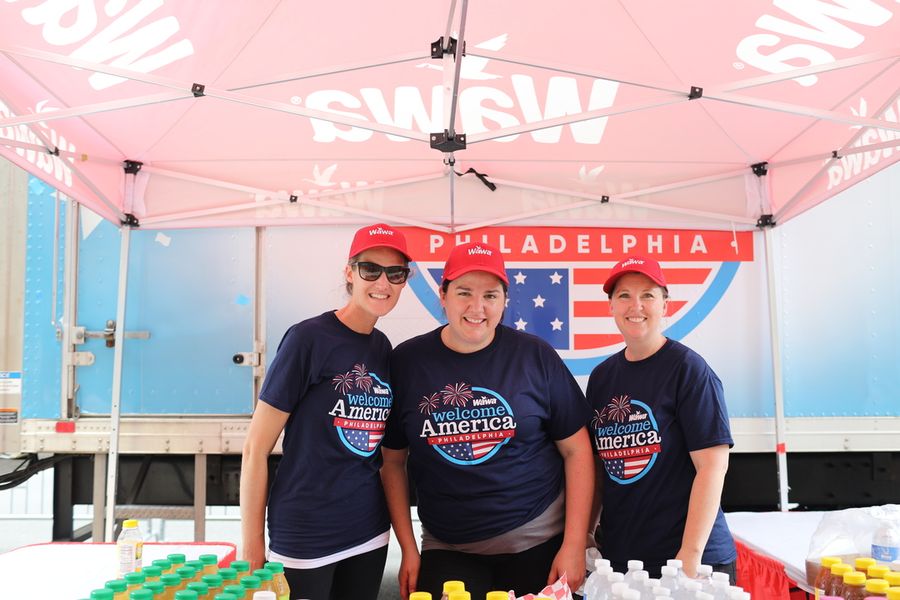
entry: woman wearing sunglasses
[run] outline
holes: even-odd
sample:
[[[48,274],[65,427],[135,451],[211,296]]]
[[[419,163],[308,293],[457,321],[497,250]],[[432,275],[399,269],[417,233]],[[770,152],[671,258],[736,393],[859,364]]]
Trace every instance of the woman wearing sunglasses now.
[[[593,487],[593,456],[585,423],[589,411],[582,392],[554,349],[540,338],[501,325],[509,283],[500,250],[487,244],[475,243],[455,247],[445,265],[440,295],[448,324],[399,345],[390,360],[397,401],[384,439],[382,476],[396,534],[402,550],[399,578],[402,597],[420,589],[440,598],[443,580],[461,579],[473,598],[484,598],[488,590],[515,590],[517,596],[538,592],[565,573],[573,590],[583,581],[585,544]],[[421,556],[412,532],[406,471],[407,461],[418,495],[418,512],[423,528]]]
[[[381,464],[380,443],[393,400],[389,376],[390,341],[374,324],[394,308],[410,272],[408,251],[403,233],[383,223],[357,230],[343,271],[349,298],[345,306],[293,325],[282,339],[261,390],[244,445],[240,491],[244,558],[256,569],[266,560],[283,563],[292,596],[320,600],[352,598],[358,600],[377,598],[386,559],[390,524],[379,474]],[[268,457],[283,430],[283,455],[270,489],[268,475]],[[269,546],[266,550],[263,526],[268,507]]]

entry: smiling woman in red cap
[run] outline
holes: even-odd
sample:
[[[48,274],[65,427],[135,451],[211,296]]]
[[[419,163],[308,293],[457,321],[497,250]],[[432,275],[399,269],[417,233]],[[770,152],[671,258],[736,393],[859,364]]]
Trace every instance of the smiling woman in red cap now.
[[[382,477],[394,527],[403,554],[399,575],[402,597],[420,589],[439,599],[445,580],[462,580],[473,598],[483,598],[489,590],[514,590],[520,595],[539,592],[566,572],[571,589],[577,589],[584,576],[584,549],[593,485],[593,462],[585,421],[589,412],[580,389],[554,349],[540,338],[501,325],[509,282],[500,250],[486,243],[472,243],[454,247],[444,267],[440,297],[448,323],[398,346],[390,359],[396,398],[384,440]],[[410,522],[407,464],[416,488],[423,531],[420,557]]]
[[[390,523],[379,474],[381,462],[379,444],[393,400],[388,365],[391,344],[375,326],[377,319],[394,309],[409,274],[407,245],[403,233],[383,223],[359,229],[354,236],[344,274],[349,298],[345,306],[294,325],[285,333],[265,379],[244,445],[240,489],[243,555],[255,570],[267,557],[263,526],[268,507],[268,560],[283,563],[293,597],[321,600],[353,598],[374,600],[378,593],[386,559]],[[270,489],[268,478],[268,457],[283,430],[283,456]]]
[[[729,447],[733,445],[721,382],[702,357],[677,341],[666,338],[662,332],[669,294],[664,273],[655,260],[632,255],[614,266],[603,288],[609,299],[610,311],[625,342],[625,348],[598,365],[590,376],[586,396],[594,411],[590,427],[603,469],[601,477],[599,468],[597,502],[603,501],[600,525],[600,550],[617,571],[625,571],[627,560],[640,560],[652,577],[658,577],[668,559],[680,559],[685,575],[694,577],[701,562],[728,574],[734,584],[736,549],[719,504],[728,462]]]

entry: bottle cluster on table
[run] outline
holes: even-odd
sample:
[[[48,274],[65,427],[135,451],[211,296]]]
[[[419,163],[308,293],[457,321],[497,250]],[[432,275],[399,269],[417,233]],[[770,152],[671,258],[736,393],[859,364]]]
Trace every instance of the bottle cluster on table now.
[[[661,569],[660,579],[651,578],[648,572],[643,569],[643,562],[638,560],[627,561],[627,573],[615,572],[607,559],[599,558],[594,561],[594,570],[589,576],[584,587],[584,600],[750,600],[750,594],[739,587],[732,585],[726,573],[713,572],[709,565],[700,565],[696,578],[689,578],[684,575],[682,561],[672,558]]]
[[[900,600],[900,571],[891,570],[891,564],[898,565],[898,563],[883,564],[878,562],[875,558],[863,556],[852,558],[832,556],[825,556],[820,560],[820,564],[814,583],[817,599],[822,600],[875,600],[885,598],[889,600]]]

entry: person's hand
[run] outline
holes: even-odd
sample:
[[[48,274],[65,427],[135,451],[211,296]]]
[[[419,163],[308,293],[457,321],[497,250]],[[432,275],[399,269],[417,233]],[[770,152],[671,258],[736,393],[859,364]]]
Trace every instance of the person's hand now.
[[[418,551],[411,550],[402,553],[401,562],[398,574],[399,590],[403,600],[408,600],[409,594],[417,590],[417,581],[421,560]]]
[[[577,590],[583,582],[585,577],[585,548],[580,543],[561,546],[551,566],[547,582],[548,585],[553,583],[559,579],[563,574],[567,574],[567,581],[568,585],[571,590]],[[534,594],[541,590],[533,590]]]
[[[266,561],[265,544],[264,538],[259,539],[247,540],[243,544],[242,558],[250,563],[250,572],[263,567]]]
[[[692,579],[696,578],[699,565],[702,557],[699,553],[682,549],[680,549],[675,558],[676,558],[682,561],[683,572],[687,578]]]

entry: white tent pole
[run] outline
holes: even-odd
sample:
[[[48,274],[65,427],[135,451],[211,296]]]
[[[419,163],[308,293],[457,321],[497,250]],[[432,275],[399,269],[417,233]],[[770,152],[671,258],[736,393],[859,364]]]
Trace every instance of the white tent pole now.
[[[462,0],[460,12],[460,23],[456,48],[452,91],[450,113],[450,118],[448,130],[450,139],[455,138],[455,124],[458,100],[460,75],[463,59],[464,61],[463,51],[465,43],[465,28],[466,24],[468,0]]]
[[[844,146],[834,151],[839,159],[846,156],[874,151],[889,148],[900,148],[900,139],[858,146]],[[788,160],[768,163],[769,170],[812,162],[821,162],[835,158],[833,152],[828,152],[814,155],[810,155]]]
[[[135,98],[105,102],[33,114],[11,117],[0,120],[0,128],[42,122],[48,122],[57,120],[125,109],[186,99],[195,97],[189,92],[167,92]]]
[[[770,330],[772,356],[775,405],[775,428],[779,499],[779,510],[785,512],[789,510],[788,493],[789,487],[786,454],[786,426],[784,410],[784,402],[780,346],[779,315],[775,290],[773,227],[767,227],[763,230],[765,243]]]
[[[822,165],[816,173],[788,200],[776,211],[774,215],[776,222],[794,206],[803,196],[807,189],[821,176],[822,176],[833,163],[840,158],[840,154]],[[875,111],[875,114],[883,114],[900,96],[900,91],[892,96]],[[851,145],[863,135],[867,131],[864,129],[860,129],[844,144],[844,148]]]
[[[843,59],[821,64],[813,65],[807,67],[797,68],[769,75],[739,80],[716,87],[719,91],[730,92],[778,82],[787,81],[808,75],[818,74],[879,61],[897,57],[900,53],[900,49],[896,48],[887,51],[872,53]]]
[[[66,205],[63,269],[63,294],[61,354],[60,405],[59,418],[64,419],[73,416],[69,413],[70,401],[74,396],[75,384],[75,368],[72,355],[75,348],[72,338],[73,329],[77,321],[77,290],[78,268],[79,226],[80,210],[77,202],[69,198]],[[54,270],[52,279],[56,280],[58,274]],[[53,241],[55,248],[59,241],[57,237]]]
[[[449,46],[452,29],[453,22],[455,15],[457,0],[451,0],[449,8],[447,21],[445,26],[444,41],[446,45],[445,48]]]
[[[114,338],[115,346],[113,360],[112,396],[111,403],[109,453],[107,464],[106,493],[106,514],[104,534],[104,541],[112,542],[115,518],[117,479],[120,431],[122,377],[125,331],[125,318],[129,254],[131,228],[124,225],[121,229],[117,308]]]
[[[537,63],[532,60],[512,58],[505,53],[501,54],[498,52],[477,47],[469,56],[493,60],[499,62],[552,71],[564,74],[610,81],[638,87],[660,91],[686,95],[688,90],[674,86],[670,83],[646,80],[637,80],[614,74],[580,69],[576,70],[569,66],[550,63]]]
[[[415,52],[382,59],[376,62],[354,63],[324,69],[278,75],[267,81],[244,84],[227,88],[231,91],[241,91],[254,88],[293,82],[300,80],[332,75],[373,68],[377,68],[410,62],[426,60],[431,57],[420,52]]]
[[[467,141],[469,145],[504,137],[565,125],[606,117],[657,108],[689,101],[687,95],[682,93],[680,96],[668,98],[664,100],[645,103],[639,103],[599,109],[533,122],[511,127],[507,127],[480,133],[468,134]]]
[[[775,101],[771,101],[727,92],[719,92],[713,90],[703,92],[703,99],[712,100],[769,110],[835,122],[900,132],[900,123],[888,121],[883,119],[877,119],[848,115],[842,112],[816,109],[811,107]]]

